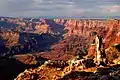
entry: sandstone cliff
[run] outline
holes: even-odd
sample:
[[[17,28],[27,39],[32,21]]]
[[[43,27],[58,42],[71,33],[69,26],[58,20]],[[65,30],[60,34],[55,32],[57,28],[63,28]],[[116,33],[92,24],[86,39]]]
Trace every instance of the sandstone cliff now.
[[[59,19],[54,19],[54,21],[55,23],[60,24],[64,26],[64,30],[68,30],[68,32],[64,34],[63,33],[64,38],[63,41],[62,41],[55,45],[57,47],[52,47],[53,50],[49,53],[51,53],[49,57],[49,59],[52,58],[50,59],[56,58],[54,59],[59,59],[60,57],[59,53],[60,54],[62,55],[63,54],[65,55],[67,51],[67,55],[70,54],[74,55],[75,54],[76,54],[80,52],[85,50],[83,49],[87,48],[88,53],[89,55],[94,55],[95,51],[95,48],[93,44],[91,47],[90,43],[91,45],[92,39],[91,32],[95,32],[94,31],[98,33],[99,36],[100,34],[103,38],[104,46],[104,48],[108,48],[108,46],[115,44],[119,44],[120,42],[119,38],[120,36],[120,31],[119,33],[120,25],[120,21],[118,20],[81,20],[67,19],[69,20]],[[73,47],[71,47],[71,49],[70,46],[74,46],[70,44],[75,44],[77,43],[76,47],[75,45],[74,48],[76,48],[72,51]],[[83,47],[85,48],[80,49],[79,50],[79,45]],[[82,37],[80,36],[83,36],[83,38],[87,37],[86,38],[88,39],[84,39],[82,41]],[[80,38],[79,40],[80,37],[81,39],[81,43],[79,43],[80,41],[79,42]],[[53,53],[54,55],[54,57],[52,57],[52,55]],[[70,50],[71,51],[67,50],[70,48]],[[72,43],[72,42],[76,42],[76,43]],[[88,45],[90,48],[88,49]],[[78,48],[78,50],[74,50],[76,49]],[[59,58],[57,57],[59,54]],[[75,52],[76,53],[73,53],[71,52]],[[85,47],[83,46],[87,46],[87,47]],[[86,54],[87,52],[85,53],[83,54]],[[54,54],[55,52],[57,54]],[[67,59],[67,58],[68,57],[64,58]],[[64,20],[64,22],[62,21]],[[69,47],[68,49],[67,47],[68,47]],[[43,53],[42,55],[44,55]],[[46,56],[48,56],[47,54]],[[84,44],[81,44],[82,43]],[[82,51],[79,51],[80,50]]]
[[[118,20],[113,20],[115,19],[111,20],[76,20],[72,19],[64,20],[64,21],[63,23],[63,19],[54,19],[54,21],[58,24],[63,24],[64,27],[65,25],[64,30],[68,29],[66,30],[68,30],[68,33],[64,34],[67,36],[75,35],[79,35],[90,36],[90,33],[94,31],[98,32],[98,34],[102,35],[104,39],[104,41],[107,45],[107,41],[108,42],[112,43],[110,44],[114,43],[112,44],[118,43],[120,42],[119,38],[120,34],[120,21]],[[114,42],[112,41],[115,40]]]

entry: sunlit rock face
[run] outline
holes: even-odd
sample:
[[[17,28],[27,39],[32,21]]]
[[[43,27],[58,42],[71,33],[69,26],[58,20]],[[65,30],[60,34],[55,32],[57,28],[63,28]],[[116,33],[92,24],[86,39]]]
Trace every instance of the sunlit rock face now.
[[[10,47],[18,44],[19,40],[19,33],[18,32],[6,31],[4,32],[3,33],[2,31],[1,36],[5,42],[5,45],[8,47]]]
[[[106,21],[102,20],[104,21],[98,20],[67,20],[66,24],[65,25],[65,29],[66,29],[70,30],[68,31],[68,35],[74,35],[72,34],[77,35],[82,35],[89,36],[89,35],[91,31],[95,31],[99,32],[101,28],[102,29],[106,28]]]
[[[39,25],[38,23],[35,27],[36,31],[34,32],[39,33],[46,33],[50,30],[47,29],[49,29],[49,25],[45,24]]]
[[[115,30],[116,28],[116,33],[118,28],[119,30],[120,22],[119,20],[82,20],[68,19],[69,20],[64,20],[65,22],[64,26],[66,27],[63,29],[67,29],[70,31],[68,32],[70,36],[72,34],[78,34],[76,35],[84,34],[82,35],[87,34],[88,34],[89,30],[92,31],[90,30],[94,31],[98,31],[100,34],[101,30],[105,31],[105,30],[109,31],[107,30],[113,31],[113,28]],[[63,24],[63,19],[54,19],[55,22],[59,24]]]
[[[94,57],[95,56],[96,46],[95,45],[91,45],[89,48],[88,52],[88,56],[91,56],[89,57],[93,56]]]
[[[106,53],[108,61],[116,64],[120,64],[120,44],[116,44],[109,46],[106,50],[105,49]]]
[[[111,46],[111,44],[120,43],[120,21],[118,20],[113,20],[115,19],[111,20],[82,20],[68,19],[69,20],[64,20],[65,22],[64,27],[65,25],[64,30],[68,30],[69,31],[65,34],[66,36],[77,35],[90,36],[91,32],[97,31],[96,32],[100,35],[102,35],[104,39],[104,43],[106,43],[106,47],[108,47],[108,43],[110,43]],[[55,22],[59,24],[62,24],[63,23],[63,19],[54,19]]]
[[[80,36],[88,37],[87,38],[89,47],[88,51],[88,55],[90,56],[94,56],[95,54],[95,45],[90,45],[93,39],[92,40],[91,32],[96,32],[103,37],[104,48],[108,48],[111,45],[116,44],[120,44],[120,21],[118,20],[113,19],[109,20],[82,20],[68,19],[64,19],[64,21],[63,23],[63,19],[54,19],[54,22],[58,24],[62,24],[64,23],[64,30],[65,30],[69,31],[65,34],[64,35],[64,39],[68,39],[68,37],[70,37],[74,38],[75,35]],[[85,41],[84,39],[83,43]],[[70,44],[70,43],[71,42],[67,43]],[[81,46],[83,46],[82,44]]]
[[[107,33],[105,38],[104,39],[105,44],[106,42],[106,46],[109,46],[113,44],[119,44],[120,42],[120,21],[118,20],[110,20],[109,22],[108,20],[108,25],[109,29],[108,33]]]

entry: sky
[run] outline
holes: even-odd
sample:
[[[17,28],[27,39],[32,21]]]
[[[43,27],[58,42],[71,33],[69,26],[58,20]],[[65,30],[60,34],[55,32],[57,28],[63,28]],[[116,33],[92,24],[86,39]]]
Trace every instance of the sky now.
[[[70,17],[78,17],[83,16],[90,17],[109,16],[120,16],[120,0],[0,0],[0,16],[18,17],[30,17],[47,16],[54,16],[59,17],[59,16],[63,17],[61,16]]]

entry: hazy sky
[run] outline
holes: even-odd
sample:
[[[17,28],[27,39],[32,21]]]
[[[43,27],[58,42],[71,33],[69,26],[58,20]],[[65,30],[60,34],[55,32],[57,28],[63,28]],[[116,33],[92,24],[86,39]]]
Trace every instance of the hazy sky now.
[[[72,17],[87,16],[89,17],[94,16],[120,16],[120,0],[0,0],[0,16],[10,16],[17,17],[21,16],[28,17],[45,16],[65,16],[69,17],[74,16]]]

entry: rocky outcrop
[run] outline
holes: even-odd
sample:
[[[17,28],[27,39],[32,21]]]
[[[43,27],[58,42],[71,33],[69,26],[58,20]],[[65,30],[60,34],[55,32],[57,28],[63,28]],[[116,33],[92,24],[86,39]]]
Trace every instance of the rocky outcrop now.
[[[3,33],[2,31],[0,35],[5,42],[5,45],[8,47],[14,46],[18,44],[19,40],[19,32],[11,31],[3,31]]]
[[[40,67],[35,69],[33,69],[25,70],[23,73],[19,74],[17,78],[15,79],[18,80],[25,80],[23,79],[32,80],[38,80],[36,79],[41,80],[55,80],[59,79],[62,74],[62,71],[60,70],[54,69],[56,68],[51,68],[43,66]]]
[[[42,24],[37,24],[35,27],[35,31],[33,32],[40,34],[45,33],[43,34],[49,33],[50,34],[54,34],[48,24],[44,23]]]
[[[107,58],[110,63],[120,64],[120,44],[117,44],[113,45],[107,48],[106,51]]]
[[[47,62],[41,66],[37,68],[33,69],[27,69],[22,73],[21,73],[17,76],[16,80],[22,80],[24,79],[33,80],[37,79],[42,80],[66,80],[70,79],[74,80],[78,79],[76,80],[95,80],[93,79],[100,80],[110,80],[108,79],[118,80],[120,79],[119,74],[120,76],[120,65],[105,67],[94,67],[94,66],[91,68],[89,68],[90,66],[90,60],[86,61],[89,62],[85,65],[88,65],[89,64],[88,68],[85,68],[84,66],[84,69],[80,67],[84,65],[70,64],[69,66],[61,67],[54,67],[56,66],[55,63],[57,63],[58,65],[58,63],[62,65],[64,63],[60,61],[59,62],[53,61],[52,62],[50,61]],[[80,61],[81,60],[76,60],[76,61]],[[75,64],[75,60],[74,62]],[[84,64],[84,61],[83,62]]]

